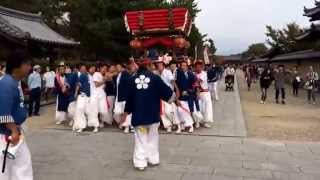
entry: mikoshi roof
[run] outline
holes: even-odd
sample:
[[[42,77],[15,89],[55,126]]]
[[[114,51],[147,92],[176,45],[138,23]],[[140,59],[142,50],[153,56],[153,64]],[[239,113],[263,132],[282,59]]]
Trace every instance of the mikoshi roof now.
[[[311,17],[310,21],[312,21],[319,20],[320,16],[320,1],[315,1],[315,7],[311,8],[308,8],[304,7],[304,16]]]
[[[178,34],[176,35],[182,34],[188,36],[190,33],[192,25],[192,20],[190,16],[189,11],[185,8],[175,8],[171,9],[158,9],[154,10],[134,11],[130,11],[125,13],[124,18],[127,31],[133,35],[144,35],[158,33],[165,33]]]
[[[20,40],[30,40],[38,42],[47,44],[60,45],[65,45],[70,46],[79,45],[80,43],[66,38],[56,32],[46,25],[42,19],[41,15],[29,13],[24,12],[11,9],[0,6],[0,35],[7,37],[11,39]]]

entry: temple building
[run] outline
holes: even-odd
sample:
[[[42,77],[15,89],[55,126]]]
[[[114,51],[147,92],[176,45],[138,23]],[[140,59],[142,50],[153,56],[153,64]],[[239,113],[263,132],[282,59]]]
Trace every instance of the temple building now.
[[[308,17],[312,23],[310,28],[306,30],[303,34],[297,37],[297,40],[302,41],[306,41],[310,42],[311,41],[315,42],[320,39],[320,24],[315,22],[320,21],[320,1],[315,1],[315,7],[311,8],[308,8],[304,7],[304,16]]]
[[[304,7],[304,15],[310,19],[311,24],[310,28],[306,29],[303,33],[296,38],[297,42],[307,50],[298,51],[285,54],[280,54],[276,49],[272,49],[265,55],[259,58],[252,60],[252,63],[261,64],[270,64],[277,65],[282,64],[286,66],[286,67],[290,69],[296,66],[300,69],[301,72],[306,72],[309,66],[313,66],[317,71],[320,71],[320,12],[320,1],[315,1],[315,7],[309,8]]]
[[[28,50],[33,57],[42,57],[49,58],[52,62],[58,55],[60,49],[72,49],[80,44],[80,43],[66,38],[56,32],[46,25],[41,15],[39,14],[34,14],[10,9],[0,6],[0,61],[3,61],[6,56],[11,50],[20,48]]]

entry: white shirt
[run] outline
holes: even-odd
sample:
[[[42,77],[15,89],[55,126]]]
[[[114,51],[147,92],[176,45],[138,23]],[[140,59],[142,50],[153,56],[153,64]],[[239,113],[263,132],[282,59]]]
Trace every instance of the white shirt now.
[[[43,79],[45,82],[45,87],[49,88],[53,88],[54,86],[55,77],[55,73],[52,71],[48,72],[47,72],[43,75]]]
[[[90,91],[92,94],[95,86],[93,79],[93,75],[89,74],[88,75],[90,87]]]
[[[105,93],[104,89],[105,85],[101,85],[100,87],[96,87],[94,83],[93,88],[93,95],[99,95],[97,96],[104,95],[105,95]],[[95,72],[93,75],[93,83],[96,82],[102,83],[104,80],[104,79],[101,73],[99,72]]]
[[[233,68],[229,68],[229,66],[226,70],[226,75],[235,75],[235,69]]]
[[[203,71],[200,72],[202,73],[197,74],[196,72],[196,76],[200,81],[200,83],[201,89],[206,90],[208,90],[209,86],[208,85],[208,81],[207,72]]]
[[[160,76],[163,81],[164,81],[167,86],[169,86],[173,91],[174,89],[172,82],[173,80],[174,82],[175,78],[173,74],[170,70],[166,69],[164,69],[161,74]]]

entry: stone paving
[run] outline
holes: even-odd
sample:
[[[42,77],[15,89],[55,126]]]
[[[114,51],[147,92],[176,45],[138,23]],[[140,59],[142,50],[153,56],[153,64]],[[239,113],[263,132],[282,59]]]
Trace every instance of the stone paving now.
[[[136,171],[132,166],[133,134],[123,134],[114,128],[107,128],[97,134],[86,132],[80,135],[73,134],[68,127],[55,126],[53,121],[54,107],[43,108],[44,115],[39,118],[31,119],[31,127],[28,133],[28,142],[33,158],[35,180],[196,180],[316,180],[320,180],[320,142],[301,142],[275,141],[247,138],[245,124],[242,113],[237,86],[235,92],[227,93],[223,91],[224,82],[220,82],[221,101],[215,103],[215,117],[216,125],[211,129],[202,129],[192,135],[177,135],[161,134],[160,139],[160,146],[161,166],[150,168],[143,172]]]
[[[287,142],[267,141],[259,139],[254,139],[223,137],[201,136],[167,135],[161,135],[160,140],[160,145],[161,165],[158,167],[150,168],[143,172],[139,172],[132,168],[133,136],[115,132],[103,132],[96,134],[87,133],[82,135],[77,135],[73,134],[68,131],[46,130],[30,130],[28,137],[28,141],[33,157],[35,180],[130,180],[166,180],[192,180],[196,179],[203,180],[303,180],[320,180],[320,143]]]

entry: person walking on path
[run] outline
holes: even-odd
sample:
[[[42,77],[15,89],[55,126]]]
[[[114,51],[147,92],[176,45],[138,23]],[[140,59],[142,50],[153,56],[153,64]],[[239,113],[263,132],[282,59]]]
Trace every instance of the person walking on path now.
[[[33,68],[33,72],[29,75],[28,80],[28,86],[30,91],[29,108],[29,116],[36,115],[34,116],[39,116],[40,105],[41,95],[41,85],[42,81],[40,73],[41,72],[41,68],[39,65],[35,65]]]
[[[284,106],[286,104],[285,99],[286,98],[285,83],[286,73],[284,69],[284,65],[280,65],[279,64],[278,69],[275,70],[275,93],[276,103],[279,104],[279,97],[281,92],[281,98],[282,98],[281,102]]]
[[[44,73],[43,77],[45,89],[44,96],[46,97],[44,97],[46,102],[48,102],[50,94],[51,96],[52,94],[54,89],[55,73],[54,71],[51,71],[49,66],[47,66],[46,69],[46,73]]]
[[[267,91],[271,84],[273,79],[271,70],[269,69],[265,69],[262,73],[260,77],[260,81],[261,95],[261,102],[259,103],[264,104],[265,104],[267,97]]]
[[[33,180],[33,173],[31,155],[25,138],[22,124],[27,120],[27,112],[24,106],[24,98],[20,82],[26,77],[30,70],[30,64],[25,52],[21,51],[17,51],[10,54],[6,64],[6,74],[0,78],[0,148],[1,152],[0,157],[3,166],[2,173],[0,173],[0,180]],[[13,153],[13,149],[17,149],[16,153]]]
[[[251,90],[252,78],[254,77],[251,72],[250,69],[252,68],[248,67],[247,66],[245,73],[245,78],[248,90],[249,92]]]
[[[295,67],[292,73],[292,84],[293,92],[293,96],[298,97],[300,84],[301,82],[301,76],[299,72],[297,67]]]
[[[220,77],[219,76],[219,68],[214,62],[209,68],[207,72],[208,82],[209,86],[209,90],[211,94],[211,98],[217,101],[219,100],[218,89],[218,82]]]
[[[317,84],[316,84],[319,79],[319,77],[318,73],[314,71],[312,66],[309,67],[309,71],[306,75],[306,80],[305,88],[307,89],[308,99],[309,104],[311,104],[311,100],[314,105],[316,102],[316,98]]]
[[[156,166],[160,164],[159,149],[159,136],[158,129],[160,122],[160,103],[154,103],[156,102],[160,102],[160,100],[164,100],[171,103],[174,101],[174,94],[172,90],[163,81],[160,77],[151,72],[151,64],[150,60],[146,59],[140,65],[139,69],[135,75],[131,77],[129,81],[128,92],[129,93],[127,99],[125,106],[125,113],[123,116],[122,121],[125,122],[127,114],[132,113],[132,124],[135,128],[134,139],[134,146],[133,161],[134,167],[140,170],[144,170],[149,166]]]

